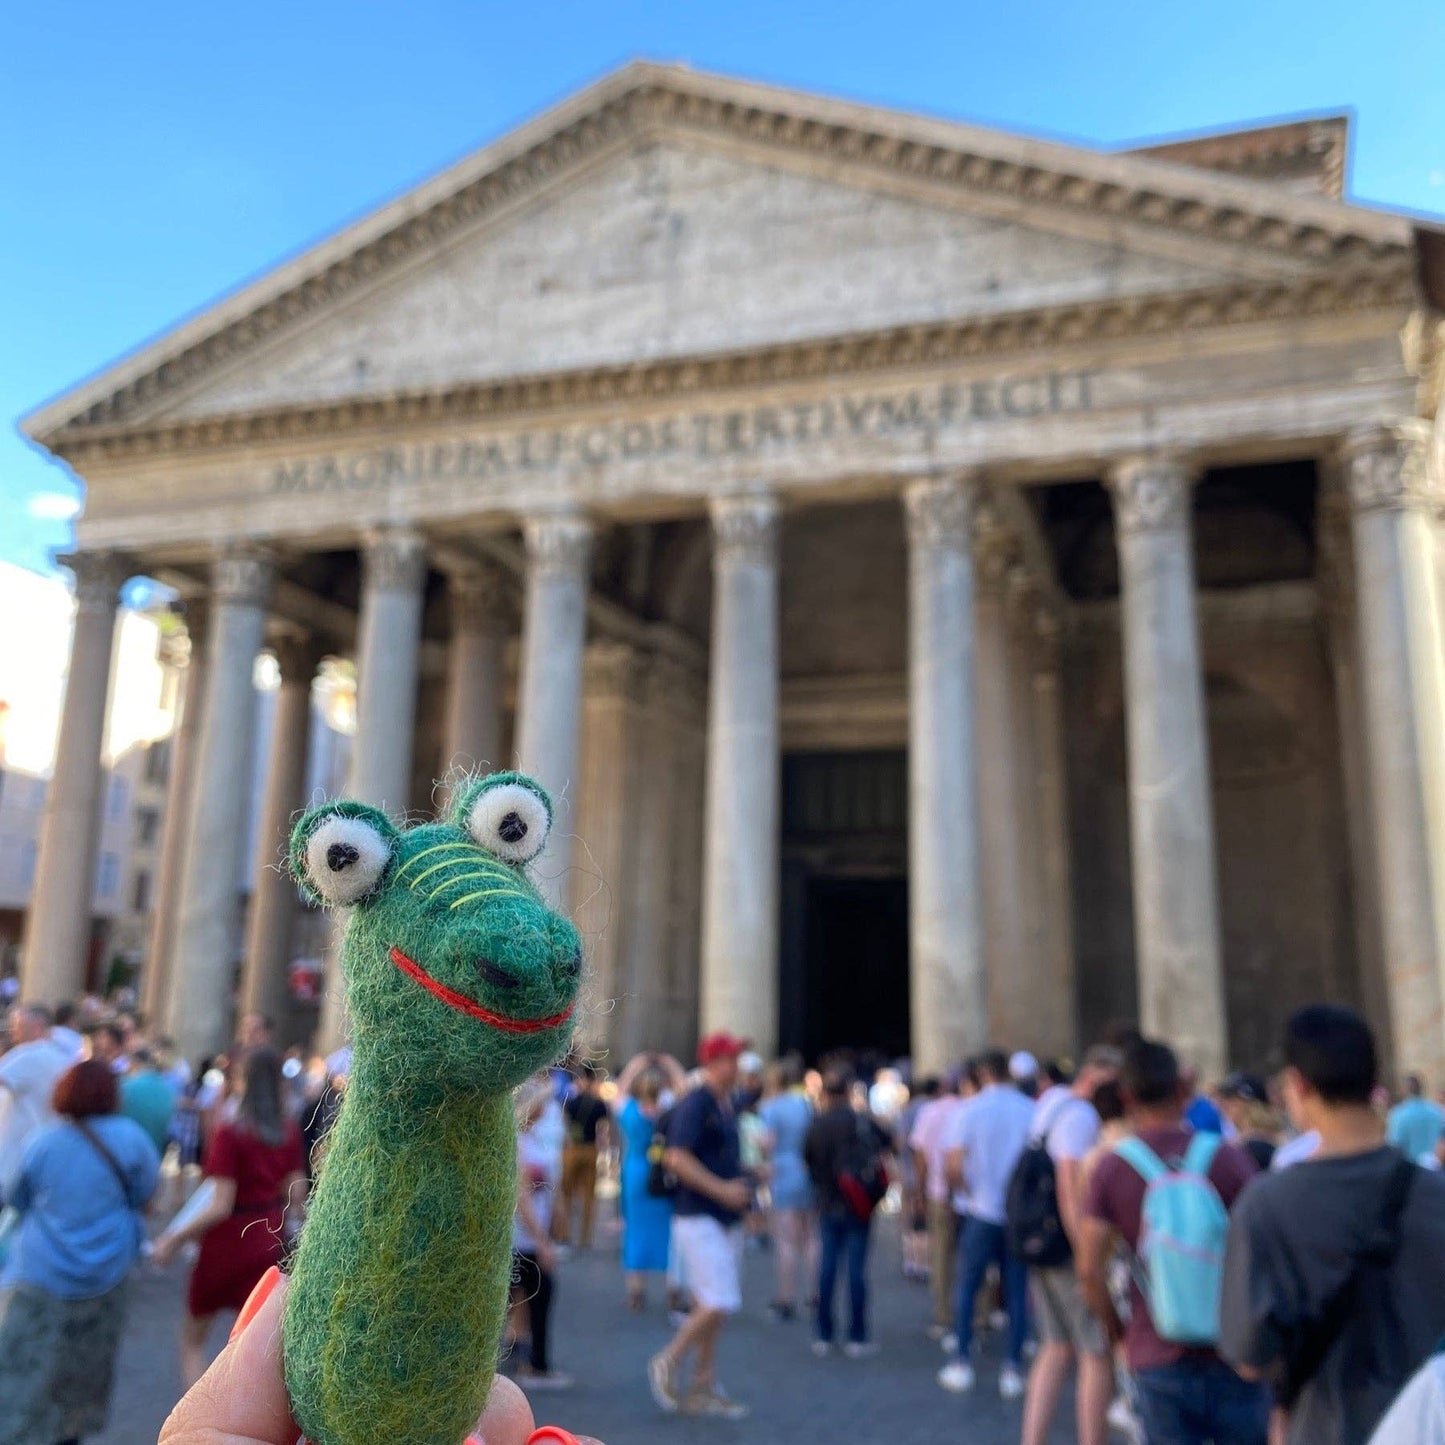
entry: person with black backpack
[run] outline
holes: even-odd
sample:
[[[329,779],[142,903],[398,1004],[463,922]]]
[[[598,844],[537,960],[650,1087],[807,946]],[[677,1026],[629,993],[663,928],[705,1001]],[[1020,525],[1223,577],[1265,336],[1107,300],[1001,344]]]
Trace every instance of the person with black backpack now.
[[[1445,1334],[1445,1176],[1420,1168],[1385,1142],[1385,1124],[1371,1104],[1378,1072],[1373,1035],[1363,1018],[1345,1007],[1315,1004],[1297,1011],[1286,1023],[1282,1085],[1286,1106],[1297,1129],[1318,1131],[1320,1145],[1307,1161],[1259,1177],[1244,1192],[1234,1212],[1225,1255],[1221,1305],[1220,1351],[1245,1377],[1267,1380],[1288,1414],[1291,1445],[1363,1445],[1412,1374],[1429,1358]]]
[[[886,1131],[866,1112],[855,1111],[849,1100],[853,1079],[844,1068],[829,1068],[823,1079],[823,1108],[809,1126],[804,1143],[804,1155],[818,1200],[822,1251],[819,1273],[816,1335],[812,1350],[821,1357],[832,1353],[834,1346],[833,1300],[840,1259],[846,1259],[850,1310],[848,1338],[842,1350],[849,1358],[863,1358],[877,1351],[869,1336],[867,1318],[867,1261],[873,1213],[888,1191],[885,1157],[889,1140]]]
[[[1103,1445],[1108,1436],[1107,1415],[1113,1391],[1113,1366],[1103,1323],[1085,1303],[1072,1256],[1081,1231],[1085,1159],[1098,1140],[1101,1124],[1091,1099],[1097,1087],[1115,1078],[1122,1058],[1117,1049],[1099,1045],[1087,1052],[1073,1081],[1049,1088],[1036,1104],[1028,1145],[1014,1172],[1005,1204],[1008,1247],[1028,1264],[1033,1314],[1040,1347],[1028,1380],[1020,1445],[1045,1445],[1071,1364],[1077,1363],[1076,1424],[1078,1445]]]

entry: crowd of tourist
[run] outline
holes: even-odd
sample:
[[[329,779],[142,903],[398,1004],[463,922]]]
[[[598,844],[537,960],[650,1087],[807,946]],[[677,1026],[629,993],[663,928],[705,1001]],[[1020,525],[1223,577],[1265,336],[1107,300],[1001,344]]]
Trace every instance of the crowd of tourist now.
[[[1445,1112],[1419,1076],[1384,1094],[1370,1028],[1349,1009],[1318,1004],[1290,1018],[1272,1074],[1235,1073],[1202,1089],[1168,1043],[1121,1028],[1072,1063],[987,1048],[938,1078],[913,1078],[906,1062],[839,1054],[810,1069],[795,1055],[765,1065],[744,1040],[719,1032],[702,1039],[693,1069],[662,1052],[641,1053],[610,1075],[599,1061],[576,1056],[518,1090],[513,1292],[503,1367],[526,1392],[567,1389],[574,1378],[555,1358],[554,1316],[568,1252],[620,1245],[621,1301],[629,1311],[665,1308],[671,1333],[645,1364],[651,1396],[662,1411],[740,1421],[749,1411],[719,1380],[719,1341],[743,1301],[744,1251],[767,1250],[772,1283],[755,1305],[785,1329],[805,1321],[811,1352],[863,1362],[879,1351],[869,1315],[870,1253],[881,1214],[897,1222],[903,1275],[918,1285],[918,1341],[939,1348],[938,1387],[963,1397],[986,1386],[1017,1405],[1022,1445],[1045,1445],[1072,1375],[1075,1434],[1081,1445],[1212,1441],[1243,1445],[1445,1445]],[[65,1445],[103,1428],[125,1313],[127,1275],[141,1257],[188,1266],[180,1371],[188,1386],[206,1369],[216,1317],[238,1310],[300,1226],[317,1149],[345,1091],[346,1051],[325,1061],[275,1049],[268,1020],[248,1014],[227,1054],[191,1068],[120,998],[59,1008],[10,1007],[0,1085],[0,1445]],[[977,1348],[986,1331],[999,1331],[999,1350]],[[616,1197],[616,1225],[598,1202]]]

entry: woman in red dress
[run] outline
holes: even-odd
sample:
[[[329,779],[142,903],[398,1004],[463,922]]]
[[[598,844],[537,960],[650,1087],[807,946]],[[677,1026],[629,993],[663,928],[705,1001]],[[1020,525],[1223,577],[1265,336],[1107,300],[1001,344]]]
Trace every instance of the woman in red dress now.
[[[284,1250],[283,1225],[288,1204],[299,1201],[305,1186],[305,1165],[301,1129],[285,1110],[280,1056],[267,1048],[247,1053],[242,1066],[242,1086],[231,1117],[222,1119],[212,1132],[205,1155],[203,1189],[210,1189],[210,1203],[181,1227],[168,1229],[155,1241],[154,1258],[164,1266],[188,1239],[201,1238],[200,1251],[191,1275],[181,1341],[181,1369],[187,1390],[206,1369],[206,1339],[215,1316],[220,1310],[239,1310],[265,1271],[280,1260]]]

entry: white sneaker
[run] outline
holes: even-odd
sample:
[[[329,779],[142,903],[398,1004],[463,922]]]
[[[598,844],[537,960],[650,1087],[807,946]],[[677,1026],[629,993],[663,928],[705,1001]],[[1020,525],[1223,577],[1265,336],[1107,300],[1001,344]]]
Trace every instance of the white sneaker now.
[[[963,1394],[973,1389],[975,1382],[975,1372],[971,1364],[963,1360],[954,1360],[940,1370],[936,1378],[939,1385],[949,1392]]]
[[[1025,1394],[1026,1386],[1024,1377],[1020,1371],[1010,1366],[1005,1366],[1000,1373],[998,1386],[1000,1397],[1005,1400],[1015,1400],[1020,1398]]]
[[[678,1391],[675,1367],[665,1353],[660,1353],[649,1360],[647,1373],[650,1389],[655,1402],[660,1409],[668,1413],[675,1413],[679,1408]]]
[[[880,1347],[875,1341],[849,1341],[843,1345],[843,1352],[846,1357],[853,1360],[859,1360],[873,1357],[879,1353]]]
[[[1106,1419],[1112,1430],[1122,1435],[1131,1445],[1135,1445],[1143,1439],[1142,1430],[1137,1418],[1126,1396],[1120,1395],[1113,1400],[1107,1413]]]
[[[829,1341],[815,1338],[811,1343],[811,1350],[814,1356],[821,1359],[831,1356],[834,1350],[833,1344]]]
[[[991,1330],[998,1332],[1003,1330],[1008,1325],[1008,1317],[1005,1311],[1001,1309],[993,1309],[988,1316],[988,1325]]]
[[[950,1331],[942,1335],[939,1341],[941,1351],[945,1354],[951,1356],[957,1353],[959,1345],[959,1340],[956,1332]]]

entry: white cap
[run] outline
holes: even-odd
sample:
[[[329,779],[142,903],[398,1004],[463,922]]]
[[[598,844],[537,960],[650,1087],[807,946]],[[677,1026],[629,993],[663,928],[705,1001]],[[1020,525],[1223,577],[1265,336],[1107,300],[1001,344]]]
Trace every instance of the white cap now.
[[[1021,1081],[1036,1078],[1039,1071],[1038,1061],[1032,1054],[1026,1051],[1017,1051],[1010,1057],[1008,1066],[1010,1077],[1016,1081]]]

